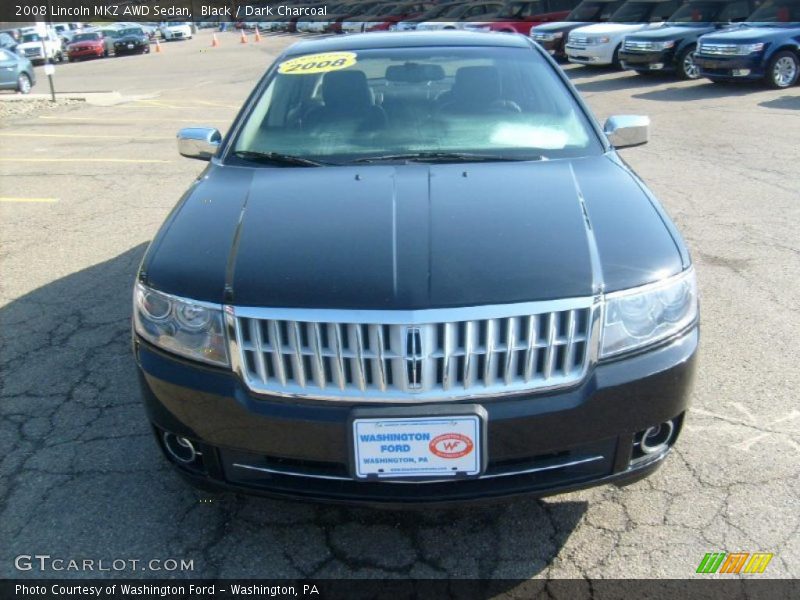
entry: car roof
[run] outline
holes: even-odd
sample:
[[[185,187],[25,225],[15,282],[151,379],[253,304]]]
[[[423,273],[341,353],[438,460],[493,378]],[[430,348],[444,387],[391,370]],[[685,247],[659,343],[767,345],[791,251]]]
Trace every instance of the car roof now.
[[[342,36],[333,36],[298,42],[287,49],[286,55],[292,55],[323,52],[345,51],[417,47],[458,46],[493,47],[529,48],[530,44],[524,36],[501,34],[488,34],[480,32],[450,31],[413,31],[400,33],[393,32],[379,33],[375,32]]]

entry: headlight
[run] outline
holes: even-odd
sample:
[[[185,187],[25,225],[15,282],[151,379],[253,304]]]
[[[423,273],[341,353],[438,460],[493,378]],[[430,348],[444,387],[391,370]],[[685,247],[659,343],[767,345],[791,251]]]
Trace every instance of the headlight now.
[[[653,42],[652,45],[654,50],[663,50],[671,48],[675,45],[675,40],[668,40],[670,41]]]
[[[764,43],[755,43],[753,44],[736,45],[737,54],[742,55],[747,55],[753,53],[763,51]]]
[[[137,282],[134,291],[134,322],[136,332],[145,339],[157,346],[188,358],[222,366],[229,366],[224,328],[222,306],[180,298],[152,290]]]
[[[694,269],[691,268],[685,272],[661,282],[619,292],[608,294],[605,300],[605,315],[600,356],[604,358],[652,344],[678,333],[696,321],[698,314],[698,295]]]
[[[598,37],[591,37],[587,38],[587,43],[590,44],[596,45],[608,43],[610,40],[610,38],[606,36],[602,36]]]
[[[563,37],[563,32],[557,32],[553,33],[532,33],[533,39],[537,41],[544,41],[546,42],[553,41],[562,37]]]

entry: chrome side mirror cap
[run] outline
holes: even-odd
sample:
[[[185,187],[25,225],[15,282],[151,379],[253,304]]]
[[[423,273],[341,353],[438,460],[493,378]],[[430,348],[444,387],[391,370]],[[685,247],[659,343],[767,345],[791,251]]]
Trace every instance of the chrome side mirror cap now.
[[[636,115],[617,115],[609,118],[606,122],[604,127],[604,131],[612,146],[616,149],[641,145],[648,142],[650,121],[649,117]]]
[[[220,145],[222,138],[221,133],[216,128],[200,127],[191,127],[182,129],[177,133],[178,151],[182,156],[201,160],[210,160],[216,153]]]

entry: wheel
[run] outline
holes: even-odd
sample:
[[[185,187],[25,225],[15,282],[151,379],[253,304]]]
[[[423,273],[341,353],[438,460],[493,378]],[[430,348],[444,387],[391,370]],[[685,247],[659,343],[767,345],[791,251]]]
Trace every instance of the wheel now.
[[[105,49],[102,55],[104,58],[109,56],[109,53],[107,49]]]
[[[700,76],[700,70],[694,61],[694,55],[696,50],[696,46],[690,46],[681,52],[678,58],[677,64],[678,68],[678,74],[681,79],[690,80],[697,80]]]
[[[17,83],[17,88],[18,92],[22,94],[26,94],[30,93],[32,86],[30,77],[26,73],[22,73],[18,76]]]
[[[144,51],[143,49],[143,54],[148,54],[150,53],[150,49],[149,46],[145,46]]]
[[[780,51],[774,55],[770,61],[766,77],[766,83],[771,87],[778,89],[782,89],[790,87],[796,83],[800,74],[800,61],[797,55],[790,51]]]
[[[616,47],[612,56],[612,61],[611,66],[616,69],[621,69],[621,62],[619,56],[620,51],[621,47],[621,44]]]

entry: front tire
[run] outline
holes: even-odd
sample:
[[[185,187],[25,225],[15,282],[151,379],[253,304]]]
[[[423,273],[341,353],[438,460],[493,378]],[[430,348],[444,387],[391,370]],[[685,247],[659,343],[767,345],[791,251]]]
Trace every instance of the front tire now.
[[[18,77],[17,84],[17,89],[20,94],[29,94],[32,88],[31,80],[29,76],[25,73],[21,73]]]
[[[612,57],[612,61],[611,66],[615,69],[620,70],[622,69],[621,62],[619,55],[621,48],[621,44],[615,48]]]
[[[770,61],[766,77],[766,83],[771,87],[777,89],[785,89],[790,87],[796,83],[800,74],[800,60],[797,55],[790,51],[782,51],[775,54]]]
[[[696,50],[696,46],[690,46],[681,52],[678,58],[677,69],[680,78],[686,80],[697,80],[700,76],[700,70],[694,61],[694,55]]]

